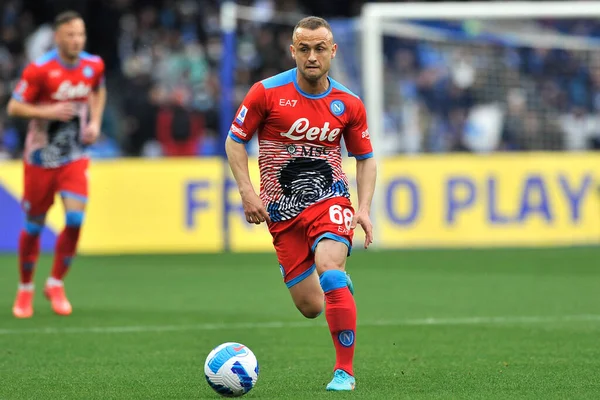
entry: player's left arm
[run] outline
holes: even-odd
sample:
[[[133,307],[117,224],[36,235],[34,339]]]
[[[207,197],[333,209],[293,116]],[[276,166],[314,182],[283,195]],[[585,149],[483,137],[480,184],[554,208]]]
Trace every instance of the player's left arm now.
[[[372,223],[370,217],[371,205],[374,193],[376,181],[377,171],[376,161],[373,157],[373,151],[367,124],[366,113],[363,103],[361,101],[357,101],[356,107],[347,128],[344,133],[344,139],[350,155],[356,158],[356,173],[358,204],[358,209],[355,214],[352,221],[351,228],[354,229],[357,225],[361,225],[365,233],[365,240],[364,247],[367,248],[373,241]]]
[[[377,170],[376,162],[374,157],[362,159],[357,159],[356,169],[356,175],[358,202],[358,210],[354,216],[351,227],[354,229],[359,223],[366,234],[364,247],[367,248],[373,242],[372,224],[370,218],[371,205],[374,193],[376,180]]]
[[[91,144],[95,142],[100,134],[101,124],[106,102],[107,93],[104,81],[104,64],[101,62],[100,73],[98,75],[96,83],[89,97],[90,115],[90,120],[84,131],[83,140],[85,144]]]

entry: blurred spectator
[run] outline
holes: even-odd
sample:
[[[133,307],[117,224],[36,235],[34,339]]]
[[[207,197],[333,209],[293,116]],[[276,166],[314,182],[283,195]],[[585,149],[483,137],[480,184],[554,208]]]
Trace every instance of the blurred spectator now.
[[[162,153],[166,156],[193,156],[197,154],[201,138],[204,136],[204,120],[201,114],[189,108],[191,94],[184,88],[179,88],[171,93],[166,100],[159,108],[157,116],[156,131],[156,136],[162,148]]]
[[[589,149],[594,147],[595,142],[600,138],[600,121],[598,121],[598,116],[589,115],[585,107],[578,105],[574,105],[568,114],[563,115],[560,121],[564,136],[565,149],[571,151],[580,151]]]
[[[508,93],[506,104],[507,105],[502,137],[502,145],[504,150],[529,150],[534,142],[525,138],[525,123],[527,116],[527,111],[526,94],[523,89],[513,88]]]
[[[128,73],[133,77],[126,84],[125,94],[123,96],[123,105],[122,109],[123,115],[123,142],[126,154],[130,156],[140,156],[144,145],[153,138],[153,134],[155,131],[155,119],[150,117],[156,114],[156,104],[151,101],[151,92],[152,84],[149,71],[142,71],[136,70],[135,73]],[[131,60],[128,67],[130,69],[137,68],[135,60]]]

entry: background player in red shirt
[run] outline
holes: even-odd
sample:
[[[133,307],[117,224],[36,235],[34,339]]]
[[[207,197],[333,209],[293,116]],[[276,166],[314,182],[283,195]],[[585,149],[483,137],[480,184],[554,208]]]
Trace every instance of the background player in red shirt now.
[[[324,300],[326,304],[326,317],[336,350],[336,360],[333,379],[327,386],[327,390],[353,390],[355,385],[353,362],[356,328],[356,308],[349,279],[345,271],[346,257],[350,254],[354,229],[359,223],[366,233],[365,248],[372,242],[372,226],[369,215],[376,179],[376,164],[373,158],[364,105],[356,95],[328,76],[331,61],[335,56],[337,48],[329,24],[319,17],[309,17],[300,21],[294,29],[291,53],[298,67],[257,83],[251,88],[239,109],[228,136],[226,146],[229,163],[238,185],[247,221],[257,224],[267,221],[285,282],[296,306],[306,318],[315,318],[322,312]],[[349,200],[348,181],[341,168],[342,162],[341,143],[342,137],[349,152],[357,161],[358,210],[356,214]],[[256,193],[249,178],[247,153],[244,144],[258,131],[261,183],[260,198]]]
[[[24,154],[24,195],[22,204],[27,220],[19,239],[19,259],[20,283],[12,313],[19,318],[27,318],[33,315],[33,274],[40,250],[40,235],[44,227],[46,214],[52,205],[57,191],[61,195],[66,215],[66,226],[58,238],[51,275],[46,283],[44,292],[56,314],[69,315],[73,310],[65,295],[63,280],[75,254],[87,200],[88,191],[87,172],[89,160],[85,154],[85,147],[98,138],[106,97],[104,82],[104,64],[101,58],[84,52],[86,37],[84,21],[76,12],[68,11],[57,16],[54,23],[56,48],[28,65],[25,69],[8,105],[8,115],[30,119]]]

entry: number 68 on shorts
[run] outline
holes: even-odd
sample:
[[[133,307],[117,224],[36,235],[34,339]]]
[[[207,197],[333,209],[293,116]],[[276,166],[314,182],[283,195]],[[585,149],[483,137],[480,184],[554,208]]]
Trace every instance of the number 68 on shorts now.
[[[344,243],[348,248],[348,254],[350,256],[354,230],[350,228],[354,214],[354,210],[348,198],[342,197],[336,197],[313,204],[293,219],[269,224],[269,229],[273,237],[273,242],[282,271],[285,283],[289,288],[300,281],[315,269],[314,251],[320,240],[329,239]]]
[[[329,207],[329,216],[332,223],[340,225],[338,228],[338,232],[345,234],[349,232],[351,228],[351,224],[354,214],[351,208],[342,208],[342,206],[336,204]]]

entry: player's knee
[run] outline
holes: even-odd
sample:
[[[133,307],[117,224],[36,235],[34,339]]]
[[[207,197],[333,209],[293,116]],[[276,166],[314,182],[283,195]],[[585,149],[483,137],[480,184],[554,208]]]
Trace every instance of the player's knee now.
[[[323,272],[320,277],[320,284],[324,292],[326,293],[330,291],[342,288],[347,286],[347,276],[345,272],[339,269],[328,269]]]
[[[327,271],[332,270],[343,271],[345,263],[341,260],[339,261],[332,259],[326,259],[324,260],[320,260],[318,268],[319,271]]]
[[[306,301],[296,305],[298,309],[302,314],[305,318],[313,319],[319,316],[323,311],[323,298],[319,301]]]
[[[43,230],[44,226],[44,222],[34,221],[26,221],[24,229],[29,235],[33,235],[35,236],[40,235]]]
[[[66,214],[66,225],[70,227],[81,227],[81,226],[83,222],[85,213],[82,211],[67,211]]]

